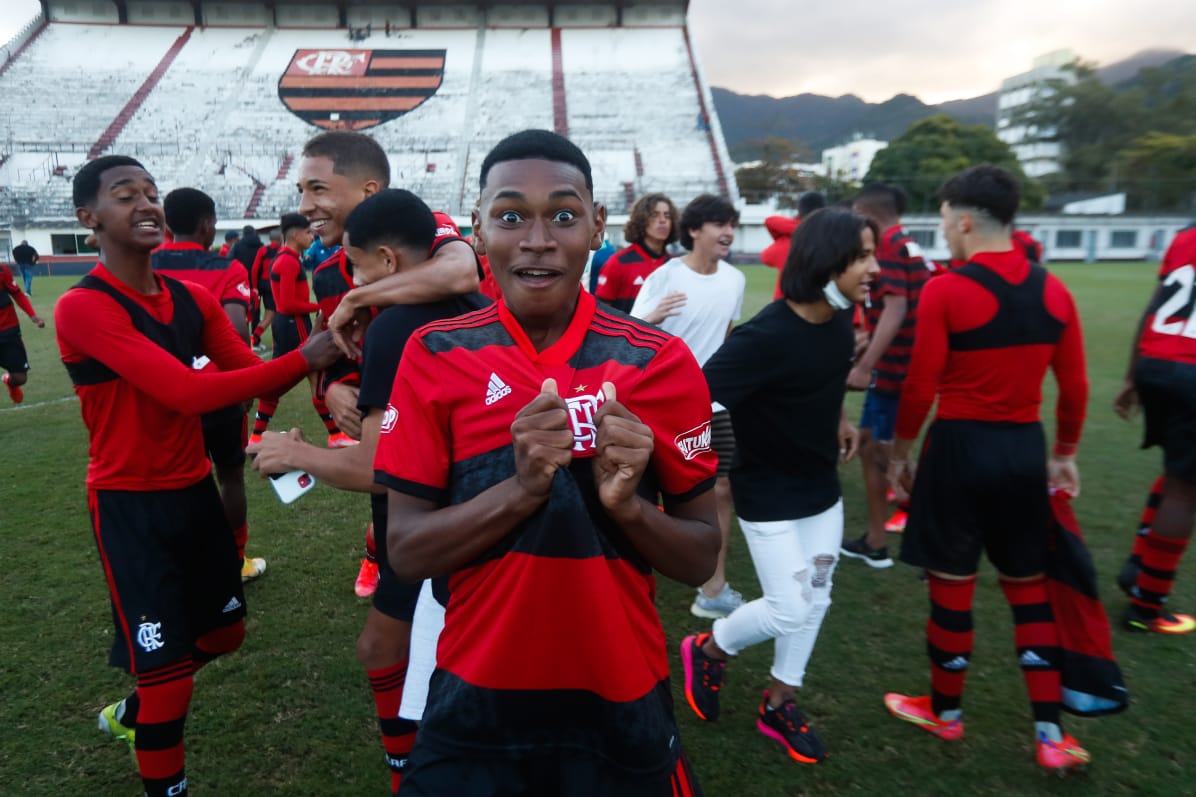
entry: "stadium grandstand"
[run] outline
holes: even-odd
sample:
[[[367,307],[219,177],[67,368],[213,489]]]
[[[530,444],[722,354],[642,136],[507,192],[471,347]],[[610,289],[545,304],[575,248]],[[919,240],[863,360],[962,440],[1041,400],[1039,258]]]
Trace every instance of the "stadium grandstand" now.
[[[110,152],[142,159],[164,190],[191,185],[215,197],[222,220],[273,220],[296,207],[293,166],[303,142],[322,129],[346,128],[368,131],[389,153],[395,183],[422,195],[430,205],[467,218],[476,196],[479,167],[486,152],[506,134],[528,127],[552,128],[576,141],[593,160],[596,196],[617,216],[646,191],[666,191],[681,205],[699,193],[717,193],[739,201],[727,149],[686,23],[688,0],[647,0],[454,3],[284,0],[237,2],[198,0],[42,0],[40,15],[0,52],[0,230],[74,228],[70,178],[85,161]]]

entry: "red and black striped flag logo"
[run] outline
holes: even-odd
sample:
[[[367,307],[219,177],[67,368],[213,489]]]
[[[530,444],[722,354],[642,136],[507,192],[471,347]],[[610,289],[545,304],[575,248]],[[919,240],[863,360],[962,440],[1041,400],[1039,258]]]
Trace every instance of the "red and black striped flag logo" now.
[[[296,51],[278,86],[279,97],[287,108],[305,121],[325,129],[363,130],[397,118],[414,109],[435,94],[443,80],[446,50],[344,50],[304,49]]]

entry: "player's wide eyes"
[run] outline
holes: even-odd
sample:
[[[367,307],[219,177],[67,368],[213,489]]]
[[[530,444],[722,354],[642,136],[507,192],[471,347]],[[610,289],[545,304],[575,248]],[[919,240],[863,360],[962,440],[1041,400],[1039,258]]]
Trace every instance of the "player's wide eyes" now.
[[[561,223],[566,223],[574,220],[578,216],[573,210],[561,210],[556,213],[553,218],[554,222]]]
[[[515,224],[521,221],[522,217],[515,211],[505,211],[499,215],[499,219],[505,223]]]

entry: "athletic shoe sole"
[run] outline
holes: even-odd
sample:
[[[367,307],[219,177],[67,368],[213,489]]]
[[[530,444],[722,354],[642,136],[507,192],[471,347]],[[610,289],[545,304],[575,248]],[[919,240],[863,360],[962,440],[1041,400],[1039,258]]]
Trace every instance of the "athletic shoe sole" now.
[[[767,737],[780,744],[786,751],[790,758],[800,763],[807,764],[815,764],[819,763],[821,759],[806,757],[799,753],[790,746],[784,736],[774,729],[769,726],[762,720],[758,719],[756,724],[758,731]]]
[[[693,686],[695,678],[694,667],[690,648],[696,644],[699,635],[689,635],[682,640],[680,646],[680,654],[683,667],[684,691],[687,702],[691,709],[698,718],[704,721],[710,721],[708,717],[699,710],[693,695]]]
[[[841,552],[844,556],[862,561],[870,567],[877,569],[885,569],[893,566],[894,562],[892,558],[888,557],[879,560],[871,558],[867,555],[853,552],[841,547]]]

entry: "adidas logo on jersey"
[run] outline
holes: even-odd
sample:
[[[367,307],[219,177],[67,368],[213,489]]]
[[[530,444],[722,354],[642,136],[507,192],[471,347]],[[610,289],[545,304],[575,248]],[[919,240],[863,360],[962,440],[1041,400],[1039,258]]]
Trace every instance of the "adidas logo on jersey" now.
[[[1051,666],[1049,662],[1034,652],[1033,650],[1027,649],[1019,659],[1021,667],[1044,667],[1048,668]]]
[[[488,406],[492,405],[510,394],[513,390],[500,379],[496,373],[492,372],[489,379],[485,403]]]
[[[942,668],[951,671],[961,671],[965,669],[969,666],[969,660],[965,657],[960,655],[942,664]]]
[[[223,609],[221,613],[230,613],[242,607],[242,604],[235,595],[233,596]]]

